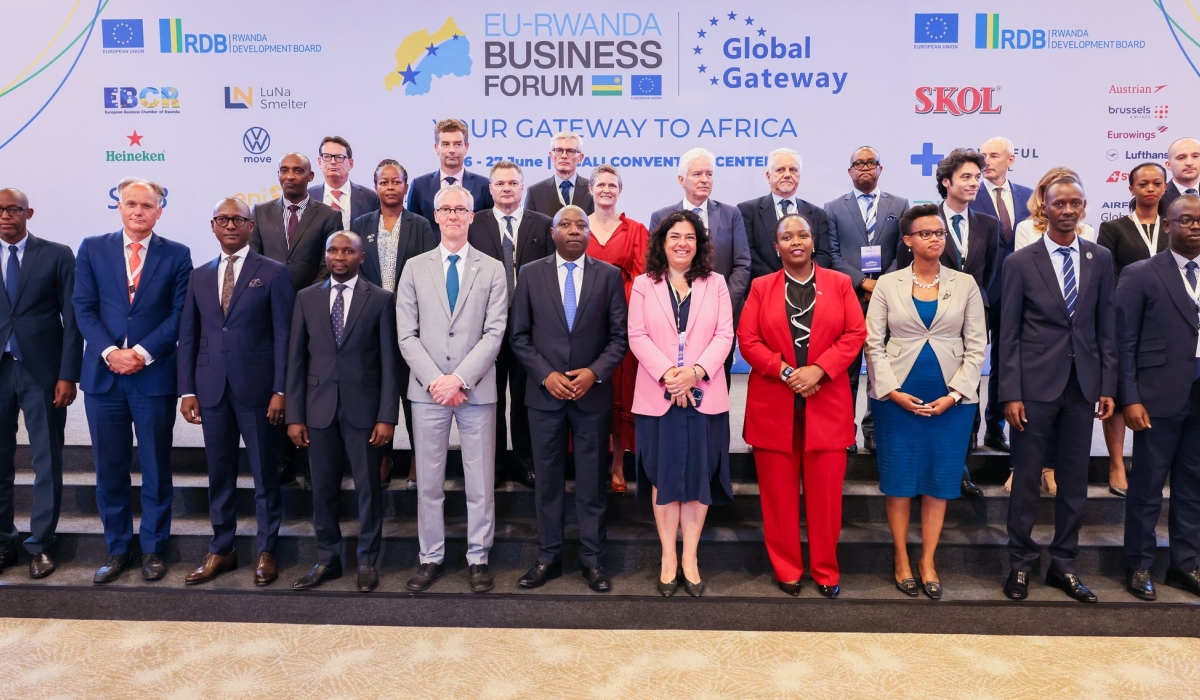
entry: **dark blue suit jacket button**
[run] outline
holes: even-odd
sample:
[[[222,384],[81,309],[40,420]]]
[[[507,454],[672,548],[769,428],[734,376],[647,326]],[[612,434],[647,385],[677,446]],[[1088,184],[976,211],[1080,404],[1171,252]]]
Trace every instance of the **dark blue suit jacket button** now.
[[[1068,351],[1067,356],[1071,358],[1075,357],[1074,356],[1074,352],[1072,351]]]

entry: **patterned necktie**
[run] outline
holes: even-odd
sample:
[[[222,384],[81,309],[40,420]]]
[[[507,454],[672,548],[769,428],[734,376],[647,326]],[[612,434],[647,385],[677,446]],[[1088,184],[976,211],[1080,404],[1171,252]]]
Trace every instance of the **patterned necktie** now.
[[[571,202],[571,196],[572,184],[568,181],[564,181],[560,183],[559,187],[562,197],[562,201],[565,205],[569,205]]]
[[[446,186],[454,186],[457,182],[457,178],[449,176],[442,179],[446,184]]]
[[[456,265],[461,258],[456,254],[448,255],[449,267],[446,276],[446,290],[451,312],[453,315],[459,291],[459,277]]]
[[[564,265],[567,271],[566,279],[564,285],[563,304],[568,330],[572,331],[577,309],[577,304],[575,284],[573,273],[577,266],[575,262],[566,262]]]
[[[996,209],[1000,225],[1000,245],[1007,246],[1012,239],[1013,228],[1010,213],[1003,197],[1004,188],[998,187],[995,189],[996,201]]]
[[[5,289],[12,308],[14,312],[18,288],[20,271],[20,262],[18,258],[19,248],[15,245],[9,244],[9,256],[5,272]],[[22,359],[14,332],[9,336],[9,351],[17,361]]]
[[[701,215],[701,211],[702,211],[700,207],[695,207],[691,210],[696,216],[703,218]]]
[[[511,304],[514,294],[516,281],[515,276],[515,249],[512,237],[513,235],[512,221],[514,217],[510,216],[504,216],[507,231],[502,237],[502,249],[503,247],[505,273],[508,287],[508,298]]]
[[[779,203],[781,208],[782,214],[785,217],[789,215],[789,210],[792,205],[792,201],[789,199],[782,199]]]
[[[342,191],[336,189],[332,191],[332,195],[331,206],[335,211],[342,212],[343,210],[339,203],[339,201],[342,195]]]
[[[959,243],[962,237],[961,228],[961,223],[963,219],[963,215],[957,214],[952,217],[952,225],[954,230],[955,238],[954,242],[956,261],[956,269],[961,271],[963,268],[964,257]]]
[[[223,316],[227,316],[233,293],[235,284],[235,280],[234,276],[236,256],[231,255],[226,258],[226,264],[223,276],[223,281],[221,293],[221,305]]]
[[[874,206],[875,194],[863,194],[858,197],[865,201],[866,210],[865,222],[868,244],[873,245],[876,226],[876,211]]]
[[[1055,252],[1063,255],[1064,259],[1063,264],[1063,295],[1069,314],[1073,316],[1077,295],[1075,275],[1071,254],[1073,249],[1066,247],[1059,247]]]
[[[128,288],[130,302],[132,302],[140,280],[141,268],[140,250],[144,247],[139,243],[132,243],[129,245],[130,253],[128,264],[131,275]]]
[[[344,339],[345,307],[343,293],[347,289],[347,285],[343,284],[335,284],[334,289],[338,292],[331,310],[331,319],[333,332],[336,345],[340,348]]]
[[[294,236],[298,227],[298,213],[299,206],[295,204],[288,205],[289,213],[286,234],[286,240],[289,251],[292,248]]]

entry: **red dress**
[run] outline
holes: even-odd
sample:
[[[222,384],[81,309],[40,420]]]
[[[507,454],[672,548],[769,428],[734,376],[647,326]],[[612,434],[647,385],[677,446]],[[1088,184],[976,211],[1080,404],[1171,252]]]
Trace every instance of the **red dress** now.
[[[615,266],[621,270],[624,278],[625,294],[628,303],[634,279],[644,272],[649,233],[646,227],[638,222],[627,218],[622,212],[619,223],[606,244],[601,244],[594,235],[590,237],[587,255]],[[629,352],[613,373],[614,403],[611,433],[616,437],[618,449],[635,451],[635,416],[631,413],[637,372],[637,359]]]

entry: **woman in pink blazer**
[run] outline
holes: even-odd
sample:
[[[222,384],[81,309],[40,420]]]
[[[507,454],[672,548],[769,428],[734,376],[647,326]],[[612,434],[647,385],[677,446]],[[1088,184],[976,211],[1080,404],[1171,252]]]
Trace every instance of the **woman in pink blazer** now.
[[[629,346],[639,363],[632,411],[635,415],[639,496],[650,494],[663,553],[657,587],[663,596],[673,596],[681,582],[688,594],[698,597],[705,591],[698,567],[697,548],[709,504],[726,504],[733,498],[729,477],[729,400],[723,365],[734,340],[732,305],[724,278],[711,270],[712,244],[700,218],[688,210],[667,216],[652,235],[648,246],[646,273],[635,278],[629,302],[628,328]],[[677,554],[677,532],[683,528],[682,569]]]

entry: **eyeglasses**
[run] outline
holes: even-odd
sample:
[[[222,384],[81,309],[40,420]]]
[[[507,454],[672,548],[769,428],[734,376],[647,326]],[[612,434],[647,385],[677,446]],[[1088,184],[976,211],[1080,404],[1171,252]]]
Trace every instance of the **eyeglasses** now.
[[[213,218],[212,221],[219,227],[225,228],[232,222],[236,228],[240,228],[252,220],[251,219],[240,216],[229,217],[229,216],[220,215]]]
[[[1191,228],[1200,225],[1200,218],[1194,217],[1187,215],[1183,215],[1173,219],[1168,219],[1168,221],[1176,223],[1185,228]],[[9,209],[11,214],[12,208]]]
[[[932,239],[943,240],[947,237],[947,231],[944,229],[940,229],[936,230],[924,230],[911,232],[910,235],[918,237],[922,240],[927,241]]]
[[[851,163],[851,168],[858,170],[870,170],[880,166],[880,161],[872,159],[867,161],[857,160]]]
[[[19,206],[10,206],[6,207],[0,207],[0,214],[7,213],[12,218],[17,218],[23,215],[27,210],[27,208]]]
[[[349,158],[349,156],[345,154],[330,154],[322,153],[319,157],[320,161],[327,163],[336,162],[340,164],[346,162]]]
[[[439,214],[445,217],[452,215],[459,217],[464,217],[471,213],[471,211],[464,207],[440,207],[435,210],[435,213]]]
[[[568,156],[573,157],[579,154],[581,152],[575,149],[553,148],[551,151],[552,154],[556,156]]]

